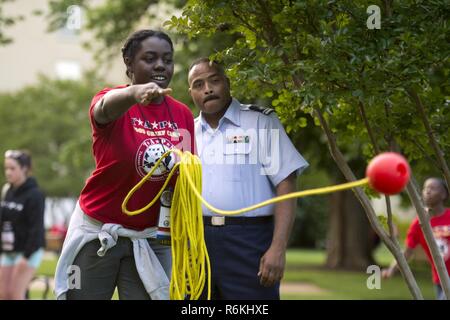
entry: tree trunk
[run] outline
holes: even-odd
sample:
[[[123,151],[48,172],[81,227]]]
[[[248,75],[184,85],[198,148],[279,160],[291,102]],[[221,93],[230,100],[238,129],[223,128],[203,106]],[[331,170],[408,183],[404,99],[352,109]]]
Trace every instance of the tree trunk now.
[[[326,266],[332,268],[340,268],[358,270],[366,270],[367,266],[375,264],[372,254],[373,249],[375,248],[374,233],[370,225],[363,208],[351,190],[331,194],[330,198],[331,204],[327,242],[327,257]]]

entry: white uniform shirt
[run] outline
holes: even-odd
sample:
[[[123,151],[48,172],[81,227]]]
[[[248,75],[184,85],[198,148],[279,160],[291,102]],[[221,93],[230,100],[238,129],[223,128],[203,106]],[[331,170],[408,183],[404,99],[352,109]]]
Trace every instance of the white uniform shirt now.
[[[200,114],[195,120],[195,131],[198,154],[202,162],[202,195],[209,203],[219,209],[232,210],[243,208],[271,198],[276,197],[276,186],[295,171],[299,174],[309,165],[291,142],[273,110],[260,108],[258,112],[253,110],[259,108],[241,104],[234,97],[231,103],[216,129],[212,129]],[[272,215],[275,207],[271,205],[241,215],[249,217]],[[207,216],[215,215],[203,205],[203,214]]]

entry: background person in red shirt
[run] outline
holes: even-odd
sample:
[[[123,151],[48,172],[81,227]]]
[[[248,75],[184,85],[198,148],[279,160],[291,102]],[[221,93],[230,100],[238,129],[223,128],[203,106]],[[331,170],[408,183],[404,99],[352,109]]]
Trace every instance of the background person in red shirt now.
[[[427,210],[431,218],[430,223],[440,252],[446,265],[448,273],[450,269],[450,209],[445,207],[445,203],[449,197],[449,191],[444,181],[439,178],[430,178],[425,181],[422,192],[422,196]],[[436,292],[438,300],[444,300],[445,296],[439,281],[439,277],[432,259],[431,254],[426,242],[417,217],[412,222],[409,228],[406,239],[406,248],[404,252],[405,258],[408,259],[412,256],[413,250],[417,245],[421,245],[427,256],[432,268],[432,278],[436,288]],[[389,268],[383,270],[382,273],[383,278],[388,278],[392,276],[397,269],[397,264],[395,260]]]
[[[58,299],[65,293],[67,299],[110,299],[117,285],[119,299],[149,299],[152,291],[161,286],[161,282],[152,270],[148,270],[148,265],[142,265],[136,257],[143,252],[142,242],[136,245],[136,238],[147,240],[152,252],[142,255],[154,265],[153,251],[164,270],[163,277],[170,278],[171,260],[170,246],[159,245],[143,234],[151,234],[157,225],[160,208],[160,200],[140,215],[128,216],[122,212],[121,205],[126,195],[153,167],[158,159],[171,148],[177,148],[194,153],[193,115],[187,106],[169,96],[171,91],[168,86],[174,72],[173,45],[168,35],[162,32],[150,30],[140,30],[131,35],[121,50],[131,84],[104,89],[94,96],[89,111],[92,130],[93,150],[96,166],[81,193],[77,207],[72,217],[57,269],[55,291]],[[137,210],[148,204],[160,190],[175,162],[173,155],[163,161],[154,174],[130,200],[127,206],[128,210]],[[80,271],[80,285],[68,287],[63,278],[67,266],[77,266]],[[101,239],[108,224],[118,225],[128,233],[136,233],[130,236],[114,235],[108,239]],[[97,238],[87,243],[77,235],[88,229],[94,231],[96,226],[102,229]],[[170,193],[174,189],[166,189],[165,194]],[[157,295],[158,300],[166,295]],[[175,178],[170,185],[174,186]],[[111,248],[111,242],[116,242]]]

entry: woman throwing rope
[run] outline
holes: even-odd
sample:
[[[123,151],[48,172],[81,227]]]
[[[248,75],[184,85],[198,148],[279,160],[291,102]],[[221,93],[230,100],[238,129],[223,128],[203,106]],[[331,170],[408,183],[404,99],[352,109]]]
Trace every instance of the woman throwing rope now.
[[[141,214],[134,216],[125,215],[121,209],[122,201],[132,187],[154,167],[157,160],[171,148],[194,152],[193,116],[188,107],[168,95],[172,92],[168,87],[174,70],[172,41],[165,33],[151,30],[140,30],[131,35],[121,50],[131,84],[102,90],[94,96],[89,110],[93,141],[93,151],[96,167],[82,191],[70,223],[68,233],[57,268],[55,290],[58,299],[110,299],[117,287],[120,299],[168,299],[171,262],[170,247],[154,242],[160,209],[160,201]],[[128,207],[132,209],[142,208],[159,192],[175,162],[173,155],[164,159],[154,173],[129,202]],[[165,199],[170,201],[170,187],[163,194]],[[169,184],[173,187],[174,181]]]

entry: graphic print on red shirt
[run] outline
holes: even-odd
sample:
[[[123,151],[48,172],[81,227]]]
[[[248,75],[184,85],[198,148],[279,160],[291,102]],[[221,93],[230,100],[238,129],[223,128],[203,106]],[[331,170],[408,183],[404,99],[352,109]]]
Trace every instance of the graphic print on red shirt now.
[[[164,101],[160,104],[141,105],[135,103],[124,115],[112,122],[102,126],[95,122],[92,111],[95,105],[111,88],[106,88],[99,92],[93,99],[89,110],[90,114],[93,142],[93,151],[96,167],[86,182],[79,199],[80,206],[85,214],[104,223],[116,223],[131,229],[140,230],[156,225],[160,207],[159,201],[142,214],[131,216],[124,214],[121,209],[122,202],[128,193],[154,166],[156,162],[165,152],[174,147],[184,151],[194,152],[194,125],[192,113],[187,106],[169,96],[165,96]],[[155,171],[153,176],[133,195],[126,207],[130,210],[137,210],[147,205],[160,190],[176,160],[172,153],[169,157],[165,158]],[[174,186],[176,179],[174,175],[169,185]],[[125,88],[125,86],[120,86],[113,89]]]
[[[150,138],[143,141],[139,147],[136,156],[135,166],[137,171],[141,177],[143,177],[148,174],[162,155],[174,147],[171,141],[165,138]],[[174,155],[170,154],[166,157],[165,157],[153,174],[150,178],[150,181],[159,181],[163,180],[167,177],[166,173],[170,171],[173,167],[175,163]]]
[[[430,222],[437,245],[446,266],[448,273],[450,269],[450,209],[448,208],[440,215],[431,217]],[[425,252],[432,267],[432,275],[433,281],[436,285],[440,283],[438,274],[435,266],[433,262],[431,254],[420,226],[418,218],[415,218],[411,224],[406,237],[406,246],[413,249],[418,245],[421,245]]]

